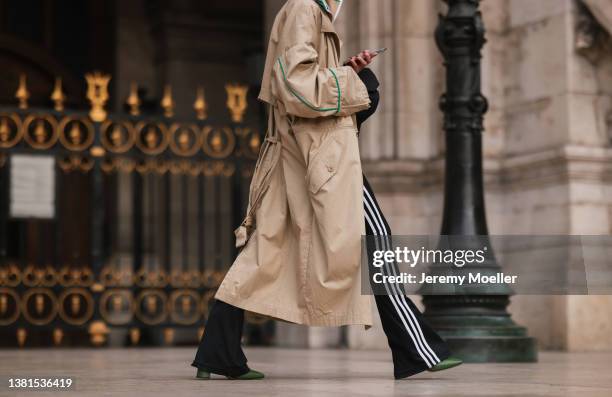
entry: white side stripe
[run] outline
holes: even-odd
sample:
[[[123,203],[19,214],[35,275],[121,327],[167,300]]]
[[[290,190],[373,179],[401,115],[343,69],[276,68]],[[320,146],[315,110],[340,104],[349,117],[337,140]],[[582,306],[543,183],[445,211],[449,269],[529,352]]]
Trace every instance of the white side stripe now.
[[[431,368],[432,366],[428,358],[422,351],[419,345],[416,340],[411,328],[408,325],[405,318],[396,301],[394,296],[395,294],[390,291],[386,282],[384,285],[389,298],[393,305],[399,317],[410,337],[417,351],[427,366]],[[366,220],[376,235],[378,234],[372,223],[370,216],[366,210],[365,214]],[[376,249],[378,250],[380,249],[378,239],[375,239]]]
[[[441,361],[431,347],[429,346],[416,317],[410,308],[403,293],[397,285],[391,284],[399,296],[399,298],[395,297],[398,301],[399,305],[416,335],[417,342],[415,346],[421,349],[417,349],[423,358],[423,350],[427,357],[434,365]],[[376,233],[376,228],[374,228],[371,221],[369,223],[372,230],[377,234],[382,234],[384,249],[388,250],[391,249],[391,244],[386,227],[379,210],[375,202],[364,185],[365,203],[367,209],[374,218],[374,222],[378,227],[378,233]],[[396,275],[394,266],[388,265],[387,271],[391,274]],[[425,362],[429,364],[428,360],[424,360]]]
[[[407,303],[405,296],[396,284],[392,284],[396,289],[405,308],[414,322],[410,321],[414,328],[416,328],[417,338],[420,342],[428,357],[433,358],[432,360],[435,364],[441,361],[427,342],[424,336],[421,328],[414,314]],[[377,223],[384,236],[388,236],[388,232],[383,221],[379,210],[368,190],[364,186],[364,191],[368,200],[365,202],[369,201],[378,219]],[[391,244],[388,237],[384,237],[384,241],[386,242],[386,249],[391,249]],[[396,276],[394,266],[389,266],[392,270],[394,275]]]

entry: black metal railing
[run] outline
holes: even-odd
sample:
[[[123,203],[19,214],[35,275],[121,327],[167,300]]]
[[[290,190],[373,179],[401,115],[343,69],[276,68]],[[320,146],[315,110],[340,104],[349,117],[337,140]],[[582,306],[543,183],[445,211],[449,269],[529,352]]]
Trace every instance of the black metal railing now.
[[[192,328],[200,331],[212,296],[235,254],[232,229],[239,224],[247,202],[248,186],[260,144],[259,128],[242,122],[246,108],[246,87],[229,85],[227,91],[231,122],[223,123],[207,117],[203,92],[198,90],[194,120],[179,120],[173,117],[174,104],[168,87],[161,102],[164,115],[141,116],[135,85],[128,100],[129,114],[107,114],[104,108],[108,95],[106,88],[109,77],[96,73],[87,76],[90,112],[64,110],[60,82],[51,96],[56,109],[27,108],[28,91],[23,78],[17,92],[19,107],[0,107],[0,330],[5,336],[5,345],[79,344],[79,336],[88,335],[93,345],[104,345],[110,327],[128,328],[131,344],[141,344],[143,331],[158,330],[169,344],[176,328]],[[45,159],[51,166],[42,174]],[[50,172],[52,183],[44,178]]]

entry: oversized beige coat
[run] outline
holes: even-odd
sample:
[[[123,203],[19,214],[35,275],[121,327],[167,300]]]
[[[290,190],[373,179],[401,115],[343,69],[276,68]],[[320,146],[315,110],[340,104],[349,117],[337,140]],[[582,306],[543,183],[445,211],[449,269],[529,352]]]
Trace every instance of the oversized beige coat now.
[[[331,14],[323,9],[313,0],[288,0],[277,16],[271,34],[261,91],[259,99],[269,104],[270,116],[267,137],[262,147],[251,185],[248,214],[241,227],[236,230],[237,246],[242,248],[216,294],[216,298],[245,310],[296,323],[317,326],[337,326],[351,324],[371,325],[371,296],[361,294],[360,266],[361,256],[361,237],[365,232],[362,198],[362,173],[354,113],[369,107],[370,102],[366,88],[352,68],[340,66],[340,41],[333,27]]]

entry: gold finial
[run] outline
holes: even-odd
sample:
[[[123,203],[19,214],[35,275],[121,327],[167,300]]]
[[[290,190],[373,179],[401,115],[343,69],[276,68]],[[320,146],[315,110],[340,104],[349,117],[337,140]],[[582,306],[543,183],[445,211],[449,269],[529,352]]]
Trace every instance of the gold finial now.
[[[27,88],[26,79],[26,74],[21,74],[19,78],[19,85],[15,96],[19,101],[19,109],[28,109],[28,101],[30,94]]]
[[[136,116],[140,115],[140,109],[141,101],[138,95],[138,86],[136,82],[132,82],[130,85],[130,94],[126,100],[126,104],[130,107],[130,113],[132,116]]]
[[[62,81],[61,77],[56,77],[54,89],[51,95],[51,99],[54,103],[54,109],[59,112],[62,112],[64,109],[64,102],[66,98],[62,90]]]
[[[207,117],[207,104],[205,100],[204,89],[200,85],[197,89],[196,99],[194,103],[194,107],[196,114],[197,119],[201,120],[205,120]]]
[[[164,111],[164,115],[169,118],[174,116],[174,104],[175,106],[172,96],[172,91],[171,87],[168,83],[164,88],[164,92],[163,97],[161,101],[161,105]]]
[[[243,121],[244,115],[248,105],[246,99],[248,91],[248,87],[244,85],[236,84],[228,84],[225,86],[227,94],[227,106],[230,111],[231,115],[232,121],[238,123]]]
[[[108,89],[108,84],[111,79],[110,75],[103,74],[96,70],[95,72],[86,74],[85,77],[88,85],[87,94],[87,98],[89,99],[91,106],[91,110],[89,114],[91,119],[96,122],[101,122],[105,120],[107,116],[107,113],[104,107],[109,98]]]

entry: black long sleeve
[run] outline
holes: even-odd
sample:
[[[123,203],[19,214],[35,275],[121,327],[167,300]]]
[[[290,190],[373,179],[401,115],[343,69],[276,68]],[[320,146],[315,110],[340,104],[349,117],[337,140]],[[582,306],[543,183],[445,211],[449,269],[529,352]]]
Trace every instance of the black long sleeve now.
[[[380,97],[379,93],[378,88],[380,84],[376,76],[372,70],[367,68],[359,72],[358,75],[366,87],[371,101],[371,105],[369,109],[364,110],[357,113],[356,116],[358,130],[360,130],[363,123],[372,115],[376,112],[379,103]]]

